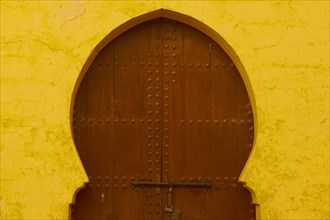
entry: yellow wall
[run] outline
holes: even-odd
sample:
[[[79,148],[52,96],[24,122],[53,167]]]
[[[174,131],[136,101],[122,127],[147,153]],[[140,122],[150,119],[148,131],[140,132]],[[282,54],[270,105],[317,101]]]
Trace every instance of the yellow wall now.
[[[198,19],[219,33],[235,51],[245,68],[255,100],[254,112],[258,120],[255,145],[247,167],[241,177],[255,192],[256,202],[260,204],[260,219],[330,219],[329,202],[329,1],[286,1],[282,2],[268,1],[138,1],[1,1],[1,219],[66,219],[68,215],[68,206],[75,190],[83,184],[87,179],[74,146],[70,132],[70,111],[71,99],[75,84],[83,66],[95,46],[116,27],[139,15],[162,8],[179,12]]]

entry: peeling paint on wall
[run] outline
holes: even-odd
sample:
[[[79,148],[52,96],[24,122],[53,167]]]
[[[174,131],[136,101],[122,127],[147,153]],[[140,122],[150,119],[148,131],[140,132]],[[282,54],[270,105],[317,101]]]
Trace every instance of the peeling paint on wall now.
[[[219,33],[236,52],[243,64],[249,78],[256,104],[258,121],[257,139],[248,165],[241,176],[241,180],[246,182],[256,193],[256,199],[260,206],[260,219],[329,219],[329,68],[329,1],[166,1],[157,1],[98,1],[1,1],[1,215],[1,219],[68,219],[68,208],[75,190],[88,180],[73,144],[70,128],[70,112],[71,96],[77,79],[84,64],[96,45],[115,28],[127,21],[142,14],[162,8],[185,14],[201,21]]]

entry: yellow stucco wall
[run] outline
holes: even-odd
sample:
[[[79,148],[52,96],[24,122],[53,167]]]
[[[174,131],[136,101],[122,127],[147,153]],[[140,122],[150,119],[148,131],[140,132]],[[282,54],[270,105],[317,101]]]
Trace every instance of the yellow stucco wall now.
[[[68,215],[68,206],[75,190],[83,184],[87,179],[74,146],[70,132],[70,106],[74,87],[84,64],[96,45],[115,28],[127,21],[142,14],[162,8],[179,12],[199,20],[218,32],[234,50],[244,66],[251,87],[249,91],[254,95],[255,102],[254,111],[258,120],[255,143],[252,155],[240,179],[255,191],[255,200],[260,206],[260,219],[330,219],[329,202],[329,1],[236,1],[62,1],[1,1],[1,214],[1,219],[66,219]]]

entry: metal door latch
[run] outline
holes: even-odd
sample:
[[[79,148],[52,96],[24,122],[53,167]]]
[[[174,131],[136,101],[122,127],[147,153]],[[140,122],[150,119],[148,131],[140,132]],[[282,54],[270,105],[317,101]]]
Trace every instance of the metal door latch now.
[[[170,185],[168,191],[168,200],[166,205],[165,206],[165,212],[171,213],[173,212],[172,201],[172,190],[173,188],[172,187],[174,186]]]
[[[172,193],[173,187],[195,187],[206,188],[204,189],[211,187],[211,182],[206,182],[208,181],[202,182],[181,182],[161,181],[152,182],[154,181],[147,182],[145,181],[138,181],[137,179],[131,182],[132,187],[155,187],[159,189],[161,187],[168,187],[168,196],[164,211],[167,212],[167,220],[181,220],[182,216],[182,215],[181,211],[174,211],[172,203]]]
[[[141,186],[148,187],[167,187],[165,186],[171,187],[169,186],[176,187],[201,187],[208,188],[212,185],[211,184],[210,182],[166,182],[154,182],[136,181],[136,180],[131,182],[131,185],[135,187],[143,187]]]

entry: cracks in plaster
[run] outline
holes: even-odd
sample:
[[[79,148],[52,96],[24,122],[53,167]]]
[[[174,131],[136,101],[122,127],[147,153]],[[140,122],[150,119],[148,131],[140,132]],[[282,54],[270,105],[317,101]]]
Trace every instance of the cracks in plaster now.
[[[85,9],[80,13],[71,18],[65,20],[61,25],[61,27],[62,27],[67,24],[67,23],[75,20],[79,18],[85,14],[87,10],[87,8],[83,8]]]
[[[254,50],[267,49],[273,48],[279,45],[280,45],[280,44],[284,37],[288,35],[289,31],[289,28],[292,26],[288,25],[287,25],[282,35],[277,38],[275,43],[274,43],[267,45],[256,47],[253,48]]]
[[[52,51],[66,53],[68,53],[62,49],[58,48],[55,48],[50,45],[50,44],[39,39],[35,39],[35,41],[41,44],[46,46]]]
[[[7,46],[11,44],[17,44],[23,42],[23,40],[16,40],[14,41],[3,41],[1,42],[1,46]]]

